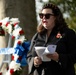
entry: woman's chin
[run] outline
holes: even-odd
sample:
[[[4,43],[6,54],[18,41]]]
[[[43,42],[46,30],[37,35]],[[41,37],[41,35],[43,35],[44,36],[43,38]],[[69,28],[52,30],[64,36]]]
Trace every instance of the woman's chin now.
[[[48,29],[47,25],[43,25],[45,29]]]

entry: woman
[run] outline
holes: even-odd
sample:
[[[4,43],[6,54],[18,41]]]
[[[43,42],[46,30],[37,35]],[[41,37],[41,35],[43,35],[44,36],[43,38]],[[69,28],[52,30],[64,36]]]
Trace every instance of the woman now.
[[[35,73],[33,74],[35,75],[75,75],[74,65],[76,61],[76,36],[75,32],[71,29],[69,29],[64,19],[63,18],[62,14],[59,8],[55,5],[51,3],[48,3],[44,5],[42,9],[41,13],[39,13],[39,16],[41,20],[41,24],[39,25],[37,29],[37,33],[34,36],[31,42],[30,51],[29,49],[28,56],[27,60],[28,62],[29,70],[29,74]],[[41,60],[43,59],[39,56],[37,54],[35,50],[35,47],[38,46],[44,47],[48,48],[48,45],[56,45],[56,51],[54,53],[46,54],[46,57],[50,59],[50,62],[49,60],[47,61]]]

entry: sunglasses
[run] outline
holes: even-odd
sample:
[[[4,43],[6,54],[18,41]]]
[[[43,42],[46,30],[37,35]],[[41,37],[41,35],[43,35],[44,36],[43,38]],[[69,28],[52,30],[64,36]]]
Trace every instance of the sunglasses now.
[[[50,17],[50,16],[54,16],[54,14],[46,13],[48,14],[39,13],[39,16],[42,20],[45,15],[46,20],[47,19],[51,18]]]

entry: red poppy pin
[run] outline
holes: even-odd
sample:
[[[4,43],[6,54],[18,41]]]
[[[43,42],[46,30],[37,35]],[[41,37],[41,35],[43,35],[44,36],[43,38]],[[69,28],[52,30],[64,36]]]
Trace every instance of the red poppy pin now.
[[[56,36],[56,38],[62,38],[62,36],[59,31]]]

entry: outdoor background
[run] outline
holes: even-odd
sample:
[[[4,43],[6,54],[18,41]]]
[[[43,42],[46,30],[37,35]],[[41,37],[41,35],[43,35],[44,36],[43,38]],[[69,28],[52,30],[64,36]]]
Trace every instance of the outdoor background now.
[[[15,18],[19,18],[20,22],[20,25],[23,29],[25,33],[25,37],[27,40],[31,40],[32,36],[36,33],[36,28],[40,21],[38,14],[43,4],[50,1],[51,2],[52,2],[58,5],[62,12],[65,19],[65,20],[69,26],[71,28],[75,30],[76,32],[76,0],[0,0],[0,20],[1,20],[6,17]],[[26,65],[23,69],[23,70],[20,75],[27,75],[28,70],[27,72],[28,65],[27,67]],[[7,38],[3,38],[4,43],[6,39]],[[0,57],[2,58],[1,55]],[[5,47],[4,45],[3,47]]]

